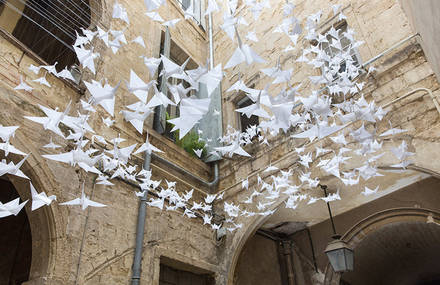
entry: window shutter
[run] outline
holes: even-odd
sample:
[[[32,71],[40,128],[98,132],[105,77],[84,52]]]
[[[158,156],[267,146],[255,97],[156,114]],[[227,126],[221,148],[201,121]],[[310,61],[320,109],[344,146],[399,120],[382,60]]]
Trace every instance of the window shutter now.
[[[162,134],[165,132],[166,124],[166,110],[164,106],[160,105],[155,108],[155,112],[154,127],[155,130]],[[171,44],[169,28],[167,26],[166,28],[164,42],[163,55],[168,58],[170,57],[170,46]],[[161,83],[160,90],[165,96],[168,92],[167,87],[166,81],[167,83],[167,78],[163,75],[161,79]]]

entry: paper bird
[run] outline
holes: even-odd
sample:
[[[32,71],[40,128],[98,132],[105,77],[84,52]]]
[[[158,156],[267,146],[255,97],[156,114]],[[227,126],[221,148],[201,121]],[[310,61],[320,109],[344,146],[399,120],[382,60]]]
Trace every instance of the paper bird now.
[[[23,80],[22,76],[20,74],[20,84],[15,87],[14,90],[24,90],[28,92],[30,92],[34,89],[27,84]]]
[[[127,13],[126,9],[120,4],[116,1],[115,2],[113,6],[113,10],[112,17],[116,19],[120,19],[128,24],[129,24],[128,14]]]
[[[56,107],[56,109],[55,110],[39,105],[40,109],[46,114],[46,117],[41,117],[23,116],[27,119],[43,125],[44,130],[48,129],[64,138],[64,134],[60,131],[59,125],[66,117],[70,110],[71,102],[72,101],[70,101],[66,108],[64,112],[58,112]]]
[[[160,15],[158,12],[147,12],[144,14],[154,21],[160,22],[164,22],[164,20]]]
[[[51,86],[47,80],[46,80],[45,76],[38,78],[34,80],[31,81],[36,82],[42,85],[44,85],[48,87],[52,87]]]
[[[30,65],[28,69],[33,72],[33,73],[38,75],[39,71],[40,71],[41,67],[33,66],[35,65],[31,64]]]
[[[144,0],[145,5],[147,9],[147,11],[151,11],[159,9],[160,6],[165,5],[166,5],[166,0]]]
[[[365,186],[365,190],[362,192],[360,193],[363,194],[365,196],[370,196],[368,195],[376,194],[379,188],[379,186],[377,186],[374,190],[370,189],[369,188]]]
[[[47,148],[49,148],[54,150],[54,149],[58,148],[62,147],[61,146],[54,143],[53,144],[52,137],[50,137],[50,142],[42,147]]]
[[[105,85],[101,85],[101,83],[94,80],[90,83],[85,81],[84,82],[91,95],[90,103],[94,104],[98,104],[102,106],[113,118],[114,116],[115,93],[119,87],[120,82],[114,87],[110,86],[107,82]]]
[[[149,155],[150,154],[154,151],[155,152],[163,153],[163,151],[162,151],[150,143],[148,138],[148,134],[147,134],[145,143],[144,143],[132,154],[136,154],[141,153],[146,151]]]
[[[174,28],[176,25],[181,19],[177,18],[178,19],[173,19],[162,23],[163,26],[166,26],[170,28]]]
[[[201,157],[203,151],[203,147],[202,149],[193,149],[194,153],[196,154],[198,158],[202,158]]]
[[[205,12],[204,11],[204,16],[208,16],[206,15],[211,14],[215,12],[219,11],[219,8],[217,3],[216,0],[208,0],[208,6]]]
[[[0,177],[6,174],[10,174],[13,175],[26,179],[30,180],[20,169],[23,164],[28,157],[29,155],[28,153],[20,162],[15,165],[12,161],[8,163],[7,164],[5,160],[0,161]]]
[[[84,210],[88,207],[106,207],[106,205],[90,200],[89,197],[86,196],[84,192],[84,182],[82,186],[82,191],[81,198],[77,198],[66,202],[60,203],[58,204],[61,205],[81,205],[82,210]]]
[[[9,202],[2,204],[4,203],[0,202],[0,218],[5,217],[12,215],[17,216],[22,209],[26,204],[29,201],[27,200],[25,201],[20,204],[19,202],[20,198],[17,198]]]
[[[93,48],[89,50],[86,49],[82,47],[78,47],[74,46],[74,50],[80,63],[85,67],[89,69],[93,74],[95,74],[95,70],[94,59],[98,57],[99,57],[99,53],[95,53],[93,52]]]
[[[94,157],[90,157],[90,153],[83,151],[80,147],[69,152],[65,153],[50,155],[42,155],[44,158],[60,162],[67,163],[73,166],[77,165],[87,172],[91,172],[97,174],[102,174],[94,165],[101,159],[101,155]]]
[[[45,205],[50,205],[54,199],[55,200],[56,200],[56,196],[55,195],[47,196],[45,192],[37,193],[36,189],[34,187],[31,182],[29,182],[31,191],[32,201],[32,206],[31,210],[33,211]]]

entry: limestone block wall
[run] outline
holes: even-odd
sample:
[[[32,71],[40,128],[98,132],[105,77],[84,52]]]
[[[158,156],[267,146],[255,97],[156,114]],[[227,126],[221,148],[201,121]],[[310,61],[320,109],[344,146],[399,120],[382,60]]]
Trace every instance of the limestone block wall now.
[[[56,203],[46,208],[31,212],[29,203],[25,208],[30,220],[33,239],[33,256],[30,281],[25,284],[126,284],[130,278],[134,247],[138,203],[138,199],[134,194],[135,188],[118,179],[113,187],[96,186],[95,175],[86,175],[69,165],[43,159],[40,155],[58,153],[42,148],[52,136],[54,142],[63,146],[61,152],[70,151],[74,145],[66,144],[59,136],[43,130],[42,126],[25,119],[22,116],[44,116],[38,105],[64,110],[70,100],[72,101],[72,116],[80,106],[80,99],[86,100],[89,96],[52,75],[46,75],[52,89],[30,81],[38,77],[27,70],[30,64],[39,65],[45,63],[30,52],[25,52],[9,38],[2,36],[0,40],[0,119],[1,125],[21,125],[11,143],[24,151],[32,153],[23,167],[23,171],[30,177],[38,191],[44,191],[49,195],[56,195],[59,203],[81,196],[81,183],[85,182],[85,193],[93,200],[106,204],[106,208],[82,210],[78,207],[60,206]],[[213,274],[218,280],[224,273],[218,266],[218,255],[213,230],[203,225],[201,219],[189,219],[180,212],[162,211],[148,207],[144,244],[142,284],[158,284],[160,257],[164,256],[190,264]],[[95,77],[85,70],[83,77],[87,81],[106,78],[111,86],[128,79],[131,68],[147,83],[152,78],[139,55],[159,57],[161,31],[165,28],[145,16],[144,0],[129,1],[119,1],[127,10],[131,23],[125,34],[128,41],[142,35],[147,47],[144,51],[138,44],[130,43],[121,48],[115,55],[96,39],[95,51],[101,54],[95,61],[97,73]],[[101,118],[109,116],[99,107],[89,123],[97,133],[111,139],[120,135],[128,140],[120,146],[144,143],[145,135],[141,136],[119,113],[122,107],[135,102],[136,98],[126,90],[125,82],[121,82],[116,98],[115,114],[117,123],[109,129],[104,126]],[[152,117],[146,125],[152,144],[166,151],[165,157],[175,163],[207,181],[212,179],[211,167],[188,154],[166,138],[152,130]],[[206,32],[194,23],[182,20],[171,32],[172,39],[198,64],[206,63],[207,49]],[[194,188],[196,200],[209,190],[153,159],[152,163],[153,179],[175,181],[179,192]],[[125,29],[126,25],[111,18],[114,1],[103,1],[95,8],[94,23],[99,22],[100,28],[118,30]],[[175,1],[171,0],[166,7],[161,8],[160,13],[167,20],[182,17],[183,13]],[[30,199],[28,182],[10,176],[10,179],[23,199]],[[20,81],[20,76],[35,89],[30,92],[12,90]],[[138,166],[139,171],[143,161],[142,155],[132,157],[131,163]],[[20,158],[12,156],[16,163]]]
[[[374,99],[378,106],[387,106],[388,114],[382,122],[376,125],[379,134],[390,127],[408,129],[407,133],[394,141],[390,139],[384,143],[386,154],[380,161],[380,165],[385,167],[397,162],[389,150],[403,139],[410,143],[410,150],[417,154],[411,158],[415,166],[429,174],[440,173],[437,154],[440,116],[429,94],[422,90],[402,100],[392,103],[395,99],[417,88],[428,88],[436,98],[440,95],[439,83],[435,77],[432,66],[433,62],[428,62],[419,42],[419,38],[415,37],[390,51],[372,64],[377,70],[370,76],[363,78],[367,83],[364,89],[364,94],[367,101]],[[307,16],[322,9],[320,32],[326,31],[336,21],[329,5],[340,3],[348,25],[356,31],[355,39],[366,42],[358,50],[362,62],[365,62],[414,34],[409,22],[398,1],[301,1],[296,4],[294,15],[304,24]],[[301,48],[310,44],[300,36],[296,49],[288,53],[281,52],[288,44],[287,36],[271,32],[282,17],[282,7],[284,1],[271,3],[272,9],[265,9],[257,22],[239,29],[243,39],[248,30],[256,30],[259,43],[246,42],[262,57],[266,60],[266,64],[240,65],[227,71],[223,91],[238,79],[238,72],[246,84],[262,89],[270,80],[259,72],[259,68],[273,67],[279,58],[283,69],[294,68],[293,82],[303,82],[308,75],[318,75],[320,71],[312,70],[306,66],[294,62],[301,53]],[[288,131],[270,139],[270,147],[253,145],[246,148],[253,158],[226,159],[222,161],[220,191],[225,191],[225,197],[231,201],[237,203],[246,199],[250,192],[241,189],[241,181],[249,178],[249,190],[256,186],[257,175],[269,180],[270,176],[277,173],[263,173],[264,169],[271,163],[283,170],[298,171],[297,156],[293,148],[303,145],[308,145],[305,152],[312,151],[317,143],[309,145],[307,140],[291,139]],[[233,273],[241,249],[249,237],[270,218],[258,216],[239,220],[243,224],[243,228],[227,237],[226,242],[233,258],[223,261]],[[286,212],[278,218],[273,218],[274,222],[281,222],[290,219],[307,222],[313,217],[315,222],[328,219],[328,213],[324,210],[297,207],[296,211]],[[237,128],[237,116],[234,111],[236,101],[241,98],[239,94],[224,93],[222,98],[224,118],[224,129],[228,124]],[[232,41],[218,28],[214,32],[215,54],[226,63],[236,48],[225,49]],[[352,195],[342,202],[347,206],[339,208],[341,213],[367,202]],[[245,9],[238,7],[239,14],[251,24],[253,16]],[[304,96],[310,94],[311,85],[306,80],[300,89],[300,94]],[[283,196],[272,205],[272,209],[284,209]],[[322,147],[334,148],[329,140],[321,140]],[[326,174],[315,172],[314,175],[330,183]],[[361,121],[347,128],[352,130],[361,126]],[[358,161],[353,160],[347,168],[357,167]],[[231,285],[232,272],[228,279]],[[336,206],[336,215],[340,212]],[[280,90],[274,89],[273,94]],[[358,185],[360,189],[365,185]]]

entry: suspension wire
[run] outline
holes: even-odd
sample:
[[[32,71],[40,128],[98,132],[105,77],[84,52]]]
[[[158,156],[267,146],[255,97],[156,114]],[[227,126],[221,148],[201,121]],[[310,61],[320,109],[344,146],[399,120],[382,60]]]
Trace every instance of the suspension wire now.
[[[96,11],[96,10],[91,7],[90,2],[91,1],[87,1],[87,2],[83,0],[80,0],[83,4],[89,8],[91,12],[95,14],[98,18],[100,13]],[[71,1],[69,2],[73,2],[74,5],[79,5],[75,3],[75,0],[69,0]],[[95,0],[90,0],[93,1],[97,1]],[[70,1],[68,0],[66,0],[68,1]]]
[[[57,0],[57,2],[59,2],[61,4],[74,14],[81,14],[84,16],[78,15],[81,20],[85,23],[87,29],[91,24],[97,25],[96,21],[96,19],[94,24],[93,22],[91,12],[88,12],[82,9],[78,4],[78,7],[74,1],[72,1],[70,2]],[[74,10],[75,9],[78,12],[73,11],[67,4],[68,2]],[[89,18],[90,20],[90,25],[85,19]]]
[[[30,4],[34,5],[38,5],[40,9],[40,11],[45,11],[46,13],[46,17],[44,18],[48,19],[50,17],[54,18],[58,21],[60,25],[64,25],[63,28],[67,31],[74,37],[76,38],[76,35],[72,34],[74,33],[70,31],[73,29],[69,26],[67,22],[57,17],[55,13],[51,13],[48,8],[45,8],[43,7],[35,1],[29,1],[25,3],[27,4],[25,5],[31,6]],[[50,6],[53,10],[58,12],[56,8],[57,7]],[[60,14],[62,16],[69,21],[64,15]],[[58,9],[59,11],[63,11],[62,9]],[[78,24],[81,26],[81,25],[79,22]],[[20,0],[22,3],[24,2]]]
[[[75,40],[75,37],[66,30],[65,30],[56,23],[55,23],[49,18],[44,15],[36,9],[31,5],[27,5],[30,8],[34,11],[36,12],[42,17],[47,20],[51,23],[61,31],[63,32],[73,40]],[[27,3],[23,0],[18,0],[22,3],[26,5]],[[22,15],[26,15],[24,13],[20,12]],[[14,8],[18,10],[17,7],[14,6]],[[26,18],[30,18],[32,17],[26,16]],[[9,2],[5,2],[8,4],[9,4]],[[39,23],[38,25],[41,27],[41,26]],[[33,21],[33,22],[37,23],[34,21]]]
[[[62,40],[54,34],[38,23],[33,19],[27,15],[23,13],[13,5],[12,5],[8,2],[2,2],[5,4],[14,11],[20,15],[21,15],[32,22],[51,35],[61,43],[65,46],[73,51],[74,51],[73,47]]]
[[[108,27],[103,24],[104,23],[99,22],[100,15],[88,4],[85,1],[81,0],[80,0],[90,11],[91,13],[95,14],[96,19],[94,25],[98,26],[98,23],[102,25],[105,29],[108,29]],[[87,11],[84,10],[79,4],[74,1],[76,0],[66,0],[70,3],[77,9],[80,10],[84,15],[84,12],[87,16]],[[91,19],[94,17],[90,16]],[[93,1],[95,0],[90,0]],[[91,21],[92,23],[92,20]]]
[[[90,25],[87,21],[87,20],[82,17],[75,17],[71,16],[77,14],[68,6],[64,3],[59,0],[56,1],[58,2],[69,10],[73,14],[68,13],[67,11],[63,9],[59,9],[60,14],[62,15],[67,19],[68,18],[69,18],[76,22],[78,25],[83,26],[86,28]],[[79,21],[79,18],[83,23],[82,25]],[[90,16],[90,18],[90,24],[92,21]],[[52,7],[56,5],[54,3]],[[65,16],[63,15],[67,15],[68,16]],[[54,10],[56,10],[55,7]]]

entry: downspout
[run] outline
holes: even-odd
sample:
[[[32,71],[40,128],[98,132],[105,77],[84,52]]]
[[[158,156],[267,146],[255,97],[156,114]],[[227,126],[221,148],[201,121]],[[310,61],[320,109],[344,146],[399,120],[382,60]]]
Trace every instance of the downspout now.
[[[146,206],[148,191],[145,191],[143,196],[140,198],[140,202],[138,212],[135,247],[134,258],[133,262],[131,284],[136,285],[140,284],[142,259],[143,241],[145,228],[146,212]],[[214,179],[208,182],[196,176],[192,173],[181,167],[153,153],[145,152],[145,157],[143,167],[146,170],[150,170],[150,165],[152,156],[156,159],[174,168],[185,175],[189,176],[211,189],[218,185],[219,179],[219,169],[218,162],[214,162]],[[208,19],[209,23],[209,47],[210,65],[210,69],[214,69],[213,54],[213,41],[212,16],[210,12]]]
[[[147,201],[148,195],[148,191],[144,191],[144,195],[140,198],[140,202],[138,210],[138,214],[136,234],[134,257],[132,269],[132,273],[131,284],[136,285],[140,284],[141,272],[142,257],[143,247],[143,242],[145,227]],[[144,160],[143,169],[148,171],[149,169],[150,171],[151,154],[146,151]]]

